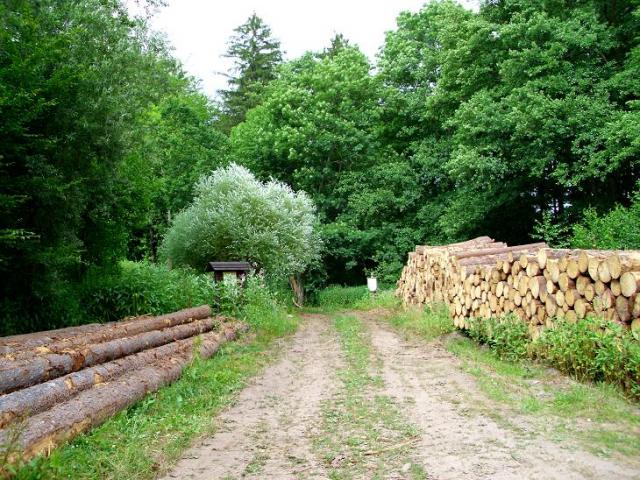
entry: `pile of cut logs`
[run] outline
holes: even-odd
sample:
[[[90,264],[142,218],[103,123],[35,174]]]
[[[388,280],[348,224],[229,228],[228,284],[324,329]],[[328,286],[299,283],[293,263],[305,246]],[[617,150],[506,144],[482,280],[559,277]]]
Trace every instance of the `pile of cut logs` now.
[[[223,343],[234,339],[246,327],[243,323],[219,317],[212,319],[210,306],[200,306],[157,317],[144,316],[107,324],[94,324],[36,333],[0,338],[0,458],[5,458],[10,463],[31,458],[39,454],[47,454],[59,444],[98,424],[152,392],[180,377],[184,368],[196,355],[207,358],[213,355]]]
[[[591,314],[640,329],[640,251],[577,250],[548,248],[544,243],[510,246],[487,237],[480,237],[469,241],[442,246],[419,246],[411,253],[398,283],[396,293],[406,305],[423,305],[435,302],[447,304],[455,325],[460,328],[468,328],[470,318],[498,317],[513,313],[528,323],[532,337],[537,337],[542,328],[550,326],[555,318],[563,318],[575,322]]]

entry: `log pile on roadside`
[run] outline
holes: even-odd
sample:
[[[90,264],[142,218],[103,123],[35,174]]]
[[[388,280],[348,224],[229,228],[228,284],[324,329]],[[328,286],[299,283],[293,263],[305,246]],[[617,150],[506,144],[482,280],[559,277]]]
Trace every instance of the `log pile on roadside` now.
[[[29,459],[40,454],[47,454],[58,445],[95,426],[154,391],[180,377],[183,370],[196,355],[205,358],[212,356],[223,343],[235,339],[247,326],[241,322],[222,318],[211,318],[210,306],[201,306],[155,317],[142,317],[106,324],[95,324],[37,333],[0,338],[0,458],[5,457],[9,463]]]
[[[410,255],[397,286],[396,293],[406,305],[423,305],[434,302],[446,303],[455,325],[460,328],[468,328],[470,318],[500,317],[512,313],[528,323],[532,337],[537,337],[542,328],[550,326],[555,318],[565,318],[573,323],[593,314],[634,328],[640,328],[640,251],[577,250],[548,248],[544,243],[510,246],[487,237],[481,237],[465,242],[441,246],[419,246]]]

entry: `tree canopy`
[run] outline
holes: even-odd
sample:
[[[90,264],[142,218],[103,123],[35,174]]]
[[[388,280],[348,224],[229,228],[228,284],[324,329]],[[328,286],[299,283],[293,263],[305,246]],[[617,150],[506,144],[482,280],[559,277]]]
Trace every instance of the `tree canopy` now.
[[[245,119],[246,112],[260,103],[261,95],[266,85],[276,77],[276,67],[282,62],[282,54],[279,41],[273,38],[270,27],[259,17],[254,12],[245,22],[234,30],[234,36],[230,39],[225,57],[233,59],[233,66],[228,78],[229,89],[222,91],[223,111],[222,125],[226,131],[241,122]]]
[[[408,223],[417,189],[415,175],[407,161],[383,143],[380,133],[382,110],[379,106],[384,93],[382,85],[370,72],[371,66],[359,49],[344,44],[330,55],[310,53],[285,65],[277,78],[266,90],[261,105],[250,111],[245,122],[237,126],[231,133],[231,156],[265,179],[272,176],[308,193],[317,204],[326,242],[325,264],[330,281],[355,281],[365,267],[372,266],[373,261],[389,256],[397,263],[408,247],[417,241],[416,229]]]
[[[309,220],[314,203],[324,246],[321,262],[313,262],[314,283],[360,283],[365,270],[375,269],[385,282],[395,281],[408,252],[417,244],[437,244],[485,234],[515,244],[543,237],[555,245],[637,247],[637,197],[640,163],[640,5],[638,0],[514,0],[484,1],[476,13],[451,0],[435,0],[417,11],[399,14],[396,28],[389,32],[374,64],[342,34],[327,40],[327,47],[286,61],[271,29],[255,14],[235,30],[226,55],[234,61],[227,88],[216,102],[201,93],[161,37],[149,30],[146,19],[132,16],[121,0],[13,0],[0,4],[0,316],[25,319],[25,330],[82,320],[77,290],[90,269],[117,264],[121,259],[158,261],[158,246],[179,265],[202,266],[205,256],[237,256],[249,250],[249,241],[262,242],[261,253],[251,259],[277,272],[298,271],[310,262],[283,257],[269,265],[266,241],[245,225],[245,239],[201,237],[202,246],[194,245],[189,224],[207,232],[198,206],[222,201],[239,210],[242,202],[232,195],[206,193],[218,185],[211,172],[232,162],[248,168],[228,167],[257,196],[254,204],[246,197],[244,205],[273,216],[266,189],[297,200],[277,208],[300,208]],[[285,227],[311,244],[295,224],[277,220],[270,249],[283,240]]]
[[[363,268],[378,264],[391,280],[412,244],[442,242],[486,234],[514,243],[525,243],[545,225],[567,233],[588,206],[602,212],[617,202],[628,205],[638,177],[638,10],[636,2],[617,2],[615,8],[602,8],[600,1],[563,2],[505,1],[484,3],[479,13],[471,12],[453,1],[432,2],[418,12],[400,14],[397,29],[388,33],[374,75],[365,56],[338,35],[328,49],[287,63],[264,93],[263,100],[231,134],[231,155],[266,179],[272,175],[308,192],[318,204],[327,246],[325,264],[331,281],[348,281],[360,276]]]
[[[191,198],[192,183],[204,172],[216,167],[226,141],[223,135],[213,130],[212,108],[170,54],[165,42],[148,30],[144,19],[130,17],[125,7],[116,1],[89,0],[78,2],[16,0],[0,4],[0,202],[0,305],[3,315],[32,315],[34,325],[51,325],[52,319],[64,320],[66,308],[75,302],[74,285],[90,265],[115,265],[121,258],[151,256],[169,210],[183,208]]]
[[[622,12],[632,12],[634,2],[619,2],[615,13],[602,10],[599,2],[551,2],[508,1],[486,3],[477,15],[451,2],[437,2],[414,14],[408,12],[399,17],[397,31],[388,34],[380,64],[382,78],[394,89],[390,104],[396,116],[389,134],[402,140],[398,147],[425,167],[437,187],[425,192],[444,208],[435,225],[450,238],[461,238],[484,232],[511,242],[526,241],[543,212],[550,211],[556,222],[574,222],[587,205],[605,209],[617,200],[627,202],[638,178],[638,154],[631,132],[637,128],[637,113],[630,96],[623,96],[616,84],[626,77],[634,42],[628,42],[628,29],[638,18],[630,22]]]
[[[162,252],[172,265],[187,266],[202,270],[208,261],[251,261],[270,276],[285,277],[303,272],[312,263],[319,258],[321,245],[317,231],[315,207],[304,192],[297,193],[284,183],[276,181],[259,182],[247,168],[232,164],[219,169],[204,177],[197,183],[194,203],[177,215],[164,240]]]

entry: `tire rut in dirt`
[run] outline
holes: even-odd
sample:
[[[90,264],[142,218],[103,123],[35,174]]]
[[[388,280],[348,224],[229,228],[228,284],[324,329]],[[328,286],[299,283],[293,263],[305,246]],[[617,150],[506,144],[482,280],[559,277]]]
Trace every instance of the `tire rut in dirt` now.
[[[372,335],[373,346],[383,360],[383,377],[388,395],[405,405],[405,414],[425,432],[415,450],[431,478],[440,480],[457,479],[563,479],[638,478],[640,473],[632,467],[617,463],[612,459],[598,457],[571,444],[558,444],[546,439],[541,431],[531,430],[530,423],[514,430],[503,427],[487,416],[475,413],[465,402],[472,401],[490,402],[478,389],[473,378],[461,371],[459,361],[438,342],[408,345],[398,334],[375,318],[365,315]],[[487,405],[493,409],[500,409],[500,405]]]
[[[312,451],[311,441],[322,401],[333,396],[337,381],[334,375],[340,361],[340,349],[329,318],[321,315],[308,315],[306,320],[285,349],[281,359],[267,369],[241,392],[235,405],[215,419],[219,426],[217,433],[186,452],[178,463],[165,479],[181,478],[198,479],[229,478],[268,478],[273,479],[310,478],[326,478],[323,466],[317,461]]]

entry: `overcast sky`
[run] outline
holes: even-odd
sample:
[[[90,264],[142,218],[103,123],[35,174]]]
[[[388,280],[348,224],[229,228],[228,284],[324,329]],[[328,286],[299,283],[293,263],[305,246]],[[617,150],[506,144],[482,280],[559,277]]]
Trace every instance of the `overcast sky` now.
[[[175,49],[175,55],[182,61],[188,73],[201,80],[202,91],[213,98],[217,90],[225,87],[226,79],[218,73],[228,71],[230,60],[220,57],[225,53],[228,40],[234,29],[241,24],[255,11],[271,28],[274,36],[280,40],[286,59],[296,58],[308,50],[318,51],[326,47],[335,33],[342,33],[373,60],[379,48],[383,44],[385,31],[394,29],[396,16],[403,10],[418,11],[426,0],[325,0],[321,1],[287,0],[227,0],[223,2],[211,0],[169,0],[168,5],[159,10],[151,21],[154,29],[164,32]],[[477,8],[478,0],[458,0],[468,8]]]

